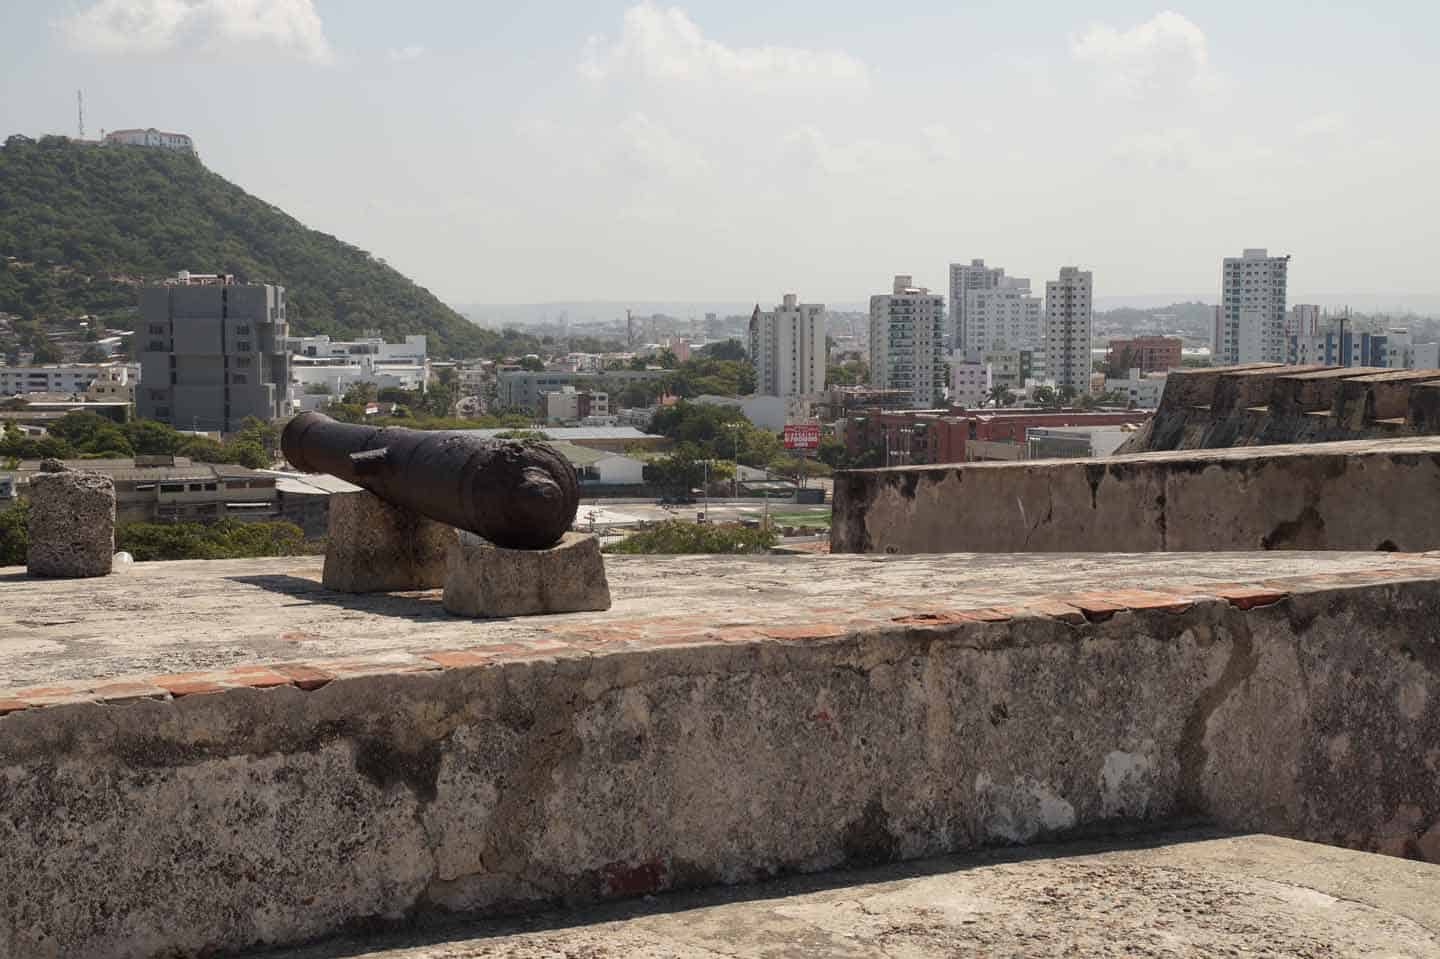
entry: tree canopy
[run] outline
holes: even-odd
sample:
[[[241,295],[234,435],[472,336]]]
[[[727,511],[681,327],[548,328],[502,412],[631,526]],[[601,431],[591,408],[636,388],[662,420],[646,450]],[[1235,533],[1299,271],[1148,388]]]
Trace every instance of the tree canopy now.
[[[26,437],[10,422],[0,434],[0,458],[31,459],[50,457],[62,459],[123,458],[139,455],[180,455],[202,462],[236,464],[252,468],[268,467],[273,461],[278,444],[278,428],[248,417],[239,431],[223,444],[207,437],[186,435],[166,424],[149,420],[135,420],[121,424],[87,411],[72,411],[53,423],[44,437]]]

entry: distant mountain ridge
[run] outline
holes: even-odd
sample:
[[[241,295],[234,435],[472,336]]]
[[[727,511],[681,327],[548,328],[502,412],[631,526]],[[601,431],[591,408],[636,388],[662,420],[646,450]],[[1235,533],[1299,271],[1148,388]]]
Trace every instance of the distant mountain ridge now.
[[[352,338],[374,329],[391,339],[418,332],[429,336],[432,355],[491,355],[501,349],[501,337],[470,322],[426,290],[365,251],[313,229],[205,168],[195,157],[159,149],[74,144],[64,137],[46,137],[35,143],[13,138],[0,150],[0,310],[51,325],[76,312],[117,313],[133,321],[137,285],[171,276],[180,270],[233,273],[245,280],[286,286],[292,332]]]

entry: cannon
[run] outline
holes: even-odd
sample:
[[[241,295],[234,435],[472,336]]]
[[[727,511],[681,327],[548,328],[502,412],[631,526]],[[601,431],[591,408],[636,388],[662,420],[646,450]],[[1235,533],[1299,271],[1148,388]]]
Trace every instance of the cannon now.
[[[579,501],[579,485],[573,468],[559,452],[544,443],[482,439],[460,432],[415,430],[396,427],[381,428],[341,423],[318,412],[305,412],[292,419],[282,432],[281,445],[286,459],[300,471],[331,474],[359,486],[390,503],[442,523],[471,532],[502,548],[544,550],[558,543],[574,521]]]

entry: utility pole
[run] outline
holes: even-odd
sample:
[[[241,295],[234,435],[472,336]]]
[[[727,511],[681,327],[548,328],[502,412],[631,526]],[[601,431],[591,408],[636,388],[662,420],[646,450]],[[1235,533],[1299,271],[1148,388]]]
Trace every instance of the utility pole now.
[[[739,424],[732,424],[730,428],[732,433],[733,450],[734,470],[732,474],[732,499],[738,499],[738,472],[739,468],[738,457],[738,442]]]

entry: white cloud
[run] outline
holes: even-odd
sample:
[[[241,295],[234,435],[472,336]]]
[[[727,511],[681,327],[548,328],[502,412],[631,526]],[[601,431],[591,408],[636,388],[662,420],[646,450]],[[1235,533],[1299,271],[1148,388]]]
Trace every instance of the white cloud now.
[[[697,145],[678,136],[666,126],[643,113],[634,112],[619,124],[624,154],[635,165],[650,173],[678,179],[686,179],[704,175],[710,169],[703,150]]]
[[[1071,54],[1077,60],[1096,69],[1106,92],[1138,99],[1156,93],[1208,93],[1219,87],[1220,78],[1210,64],[1207,39],[1200,27],[1179,13],[1165,10],[1143,23],[1123,31],[1107,24],[1094,24],[1081,36],[1071,41]]]
[[[1340,133],[1346,127],[1346,117],[1342,114],[1335,112],[1329,112],[1307,118],[1296,125],[1296,131],[1299,136],[1306,137],[1330,135]]]
[[[189,49],[211,56],[227,54],[239,48],[265,50],[316,63],[332,62],[334,55],[325,36],[322,22],[312,0],[97,0],[90,7],[58,19],[57,28],[73,49],[102,54],[152,54]]]
[[[844,88],[863,89],[868,83],[868,71],[860,60],[840,51],[819,51],[780,46],[732,47],[705,38],[683,9],[644,2],[626,9],[619,38],[613,41],[591,36],[584,49],[579,67],[582,76],[595,82],[631,72],[653,82],[688,82],[700,85],[764,92]]]
[[[426,54],[426,49],[423,45],[411,43],[403,47],[389,50],[387,55],[389,60],[393,62],[410,62],[420,58]]]
[[[1278,155],[1274,148],[1249,136],[1219,137],[1208,135],[1194,128],[1180,127],[1125,137],[1114,145],[1113,153],[1117,158],[1157,170],[1181,173],[1192,172],[1221,174],[1242,171],[1253,173],[1277,159]]]

